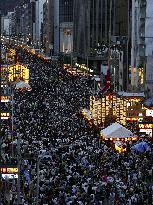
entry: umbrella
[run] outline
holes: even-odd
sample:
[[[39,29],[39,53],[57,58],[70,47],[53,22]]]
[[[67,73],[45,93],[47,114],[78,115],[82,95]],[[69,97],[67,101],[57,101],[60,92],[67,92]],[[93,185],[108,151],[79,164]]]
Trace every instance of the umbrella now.
[[[144,106],[150,107],[153,106],[153,98],[149,98],[147,99],[143,102]]]
[[[150,150],[150,146],[145,142],[143,142],[145,141],[141,142],[137,144],[136,144],[131,148],[134,150],[138,152],[141,152],[142,153]]]

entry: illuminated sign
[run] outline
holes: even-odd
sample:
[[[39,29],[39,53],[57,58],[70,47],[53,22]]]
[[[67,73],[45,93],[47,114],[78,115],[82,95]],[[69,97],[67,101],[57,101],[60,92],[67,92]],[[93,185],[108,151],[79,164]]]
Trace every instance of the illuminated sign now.
[[[153,124],[139,124],[139,128],[142,129],[140,128],[145,129],[153,129]]]
[[[138,118],[134,118],[130,117],[132,118],[126,118],[127,121],[138,121]]]
[[[10,100],[9,96],[1,96],[1,102],[9,102],[9,98]]]
[[[140,129],[140,131],[141,133],[145,133],[151,137],[152,137],[152,129]]]
[[[1,115],[1,119],[8,119],[10,117],[10,113],[6,112],[2,112]]]
[[[18,168],[14,168],[2,167],[4,168],[0,168],[0,173],[5,174],[13,174],[18,173]]]
[[[146,116],[152,116],[153,118],[153,110],[146,110]]]
[[[139,98],[138,98],[130,98],[129,101],[132,102],[139,102],[143,100]]]
[[[18,174],[2,174],[2,178],[5,179],[11,179],[18,178]]]

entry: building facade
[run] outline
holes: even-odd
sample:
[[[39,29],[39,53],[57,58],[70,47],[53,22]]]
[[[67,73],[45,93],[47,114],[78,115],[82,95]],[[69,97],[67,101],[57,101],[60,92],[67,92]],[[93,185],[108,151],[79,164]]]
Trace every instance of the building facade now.
[[[73,0],[69,0],[65,1],[66,0],[60,0],[59,3],[59,15],[60,37],[60,52],[69,53],[71,53],[73,50]]]
[[[14,25],[14,35],[18,37],[18,39],[23,40],[30,45],[36,45],[37,36],[37,32],[36,25],[37,27],[36,20],[36,0],[28,0],[27,3],[16,6],[14,10],[14,17],[11,21],[11,24]]]
[[[123,79],[123,86],[119,89],[126,90],[128,71],[128,45],[129,23],[129,1],[99,0],[75,0],[74,3],[74,53],[80,60],[84,60],[84,62],[90,66],[100,74],[101,72],[101,67],[106,64],[110,70],[111,68],[111,63],[107,61],[110,57],[110,52],[114,52],[116,50],[123,51],[122,56],[123,54],[123,66],[122,64],[124,74]],[[113,65],[118,61],[118,65],[117,65],[116,69],[112,68],[111,72],[113,75],[114,69],[117,73],[119,69],[119,55],[116,55],[118,59],[114,59]]]
[[[146,67],[145,72],[146,70],[145,77],[145,90],[147,91],[148,97],[153,97],[153,11],[153,1],[149,0],[147,0],[146,5],[146,13],[145,30],[145,36],[146,52]]]
[[[45,2],[44,11],[44,32],[43,36],[45,43],[46,41],[45,46],[46,53],[52,55],[52,54],[57,55],[61,52],[63,53],[72,52],[73,48],[73,0],[49,0]],[[47,24],[48,24],[50,28],[48,28]]]
[[[45,53],[49,55],[51,55],[53,46],[54,38],[54,33],[53,35],[54,28],[53,30],[54,26],[53,28],[54,22],[54,11],[53,13],[54,6],[53,8],[54,4],[53,5],[54,0],[50,0],[46,1],[43,5],[43,29],[42,33],[43,39],[43,43],[42,47],[43,47]]]
[[[152,14],[153,6],[153,1],[149,0],[133,0],[132,3],[132,39],[131,60],[131,84],[133,88],[133,89],[138,90],[145,91],[148,97],[149,97],[153,96],[153,68],[152,64],[153,60],[153,28],[152,30],[153,22],[153,12]]]
[[[38,48],[41,48],[42,46],[42,42],[43,26],[43,14],[44,16],[43,9],[44,7],[43,6],[46,1],[47,0],[37,0],[36,3],[36,8],[35,6],[36,12],[36,22],[35,26],[36,24],[36,30],[35,28],[36,32],[36,36],[35,40]]]
[[[2,35],[9,36],[10,34],[10,20],[8,14],[7,16],[3,16],[1,20],[2,22],[2,28],[1,26],[2,31]]]

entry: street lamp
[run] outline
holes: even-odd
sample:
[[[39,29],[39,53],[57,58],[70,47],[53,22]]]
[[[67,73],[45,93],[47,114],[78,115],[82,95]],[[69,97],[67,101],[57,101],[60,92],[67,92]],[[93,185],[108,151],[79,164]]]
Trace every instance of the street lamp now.
[[[2,90],[1,86],[2,82],[2,78],[1,80],[2,75],[1,70],[2,72],[1,67],[1,61],[2,63],[1,58],[1,42],[2,44],[1,39],[1,9],[0,11],[0,116],[1,116],[1,100]],[[2,125],[1,124],[3,123],[0,122],[0,163],[1,161],[1,157],[2,155],[1,150],[2,142],[2,138],[1,133],[2,135],[1,131],[2,133]],[[1,172],[0,174],[0,184],[1,182]],[[0,194],[0,204],[1,202],[1,192]],[[1,121],[1,117],[0,117],[0,121]]]

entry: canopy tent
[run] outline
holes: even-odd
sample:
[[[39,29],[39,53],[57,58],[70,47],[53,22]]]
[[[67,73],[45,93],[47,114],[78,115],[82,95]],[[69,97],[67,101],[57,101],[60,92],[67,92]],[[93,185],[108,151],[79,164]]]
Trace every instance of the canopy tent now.
[[[153,98],[149,98],[147,99],[143,102],[143,104],[144,106],[149,107],[153,107]]]
[[[17,83],[15,88],[17,89],[21,89],[22,91],[22,89],[27,90],[31,90],[31,86],[27,83],[23,82],[25,81],[21,81]]]
[[[132,148],[132,150],[142,153],[150,150],[150,146],[145,142],[143,140],[142,142],[135,144]]]
[[[106,139],[111,138],[121,139],[126,138],[136,138],[136,136],[129,130],[125,128],[125,127],[118,123],[114,123],[112,124],[106,128],[102,130],[101,131],[101,136]]]

